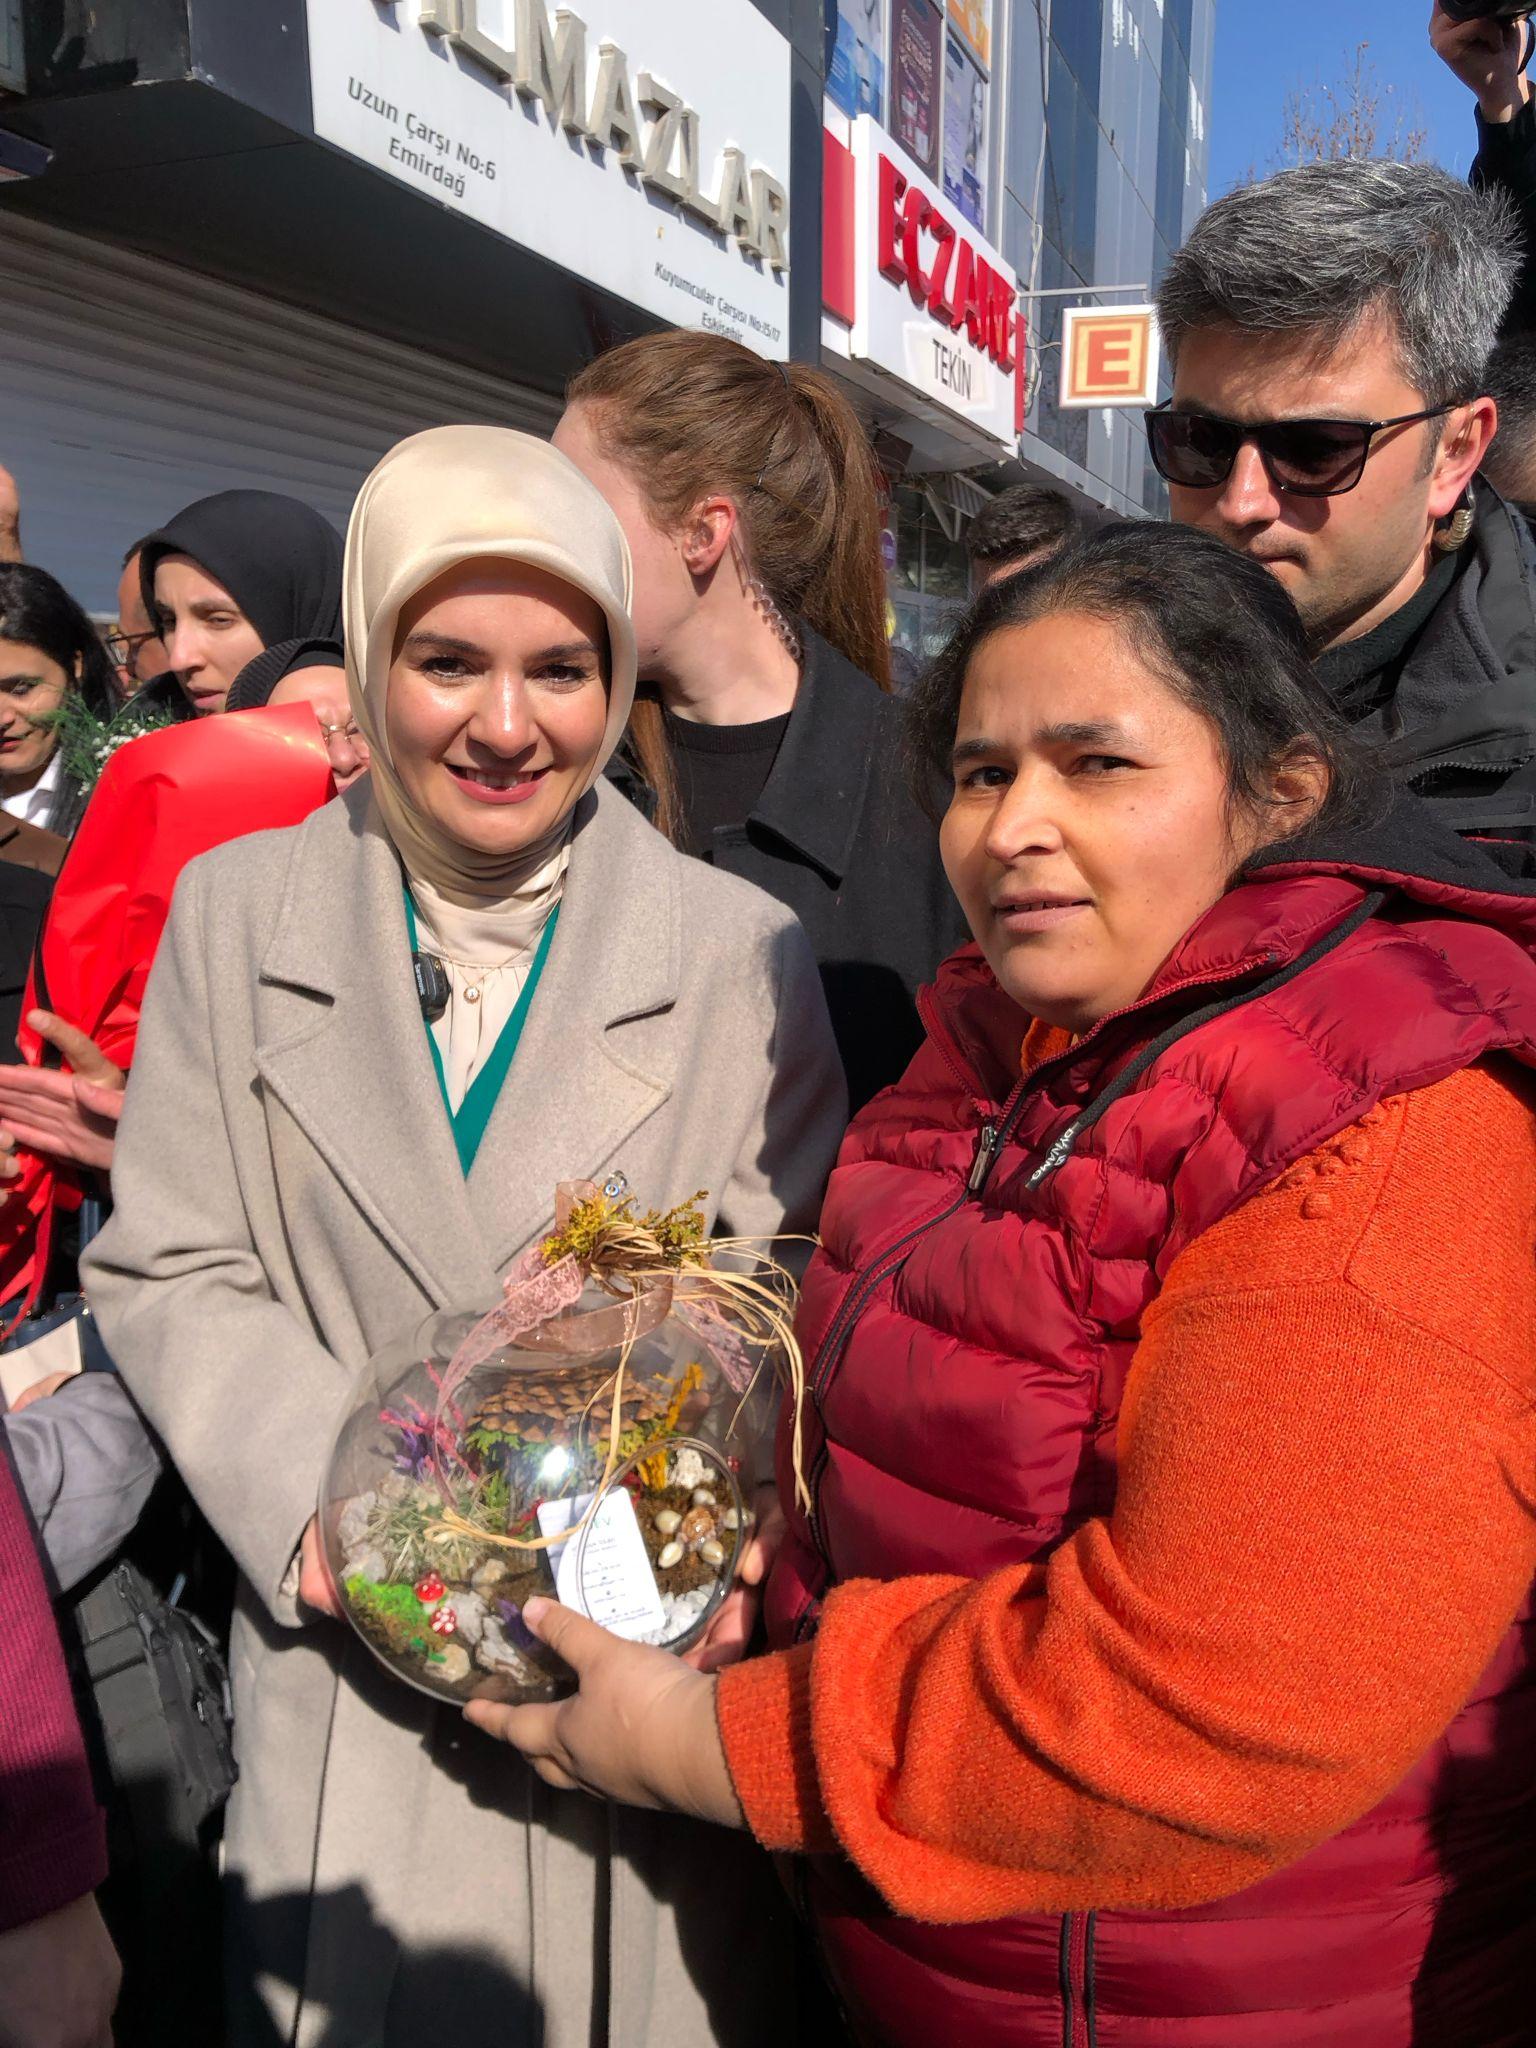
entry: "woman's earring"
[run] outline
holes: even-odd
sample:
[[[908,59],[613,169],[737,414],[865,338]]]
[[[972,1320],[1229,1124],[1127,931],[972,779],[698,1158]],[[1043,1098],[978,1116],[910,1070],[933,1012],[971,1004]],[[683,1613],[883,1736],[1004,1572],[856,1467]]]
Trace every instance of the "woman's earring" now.
[[[1475,522],[1475,503],[1470,482],[1457,509],[1437,531],[1432,544],[1437,552],[1447,554],[1459,551],[1471,535]]]
[[[800,635],[758,575],[752,574],[749,578],[749,586],[758,609],[786,649],[798,663],[804,658]]]

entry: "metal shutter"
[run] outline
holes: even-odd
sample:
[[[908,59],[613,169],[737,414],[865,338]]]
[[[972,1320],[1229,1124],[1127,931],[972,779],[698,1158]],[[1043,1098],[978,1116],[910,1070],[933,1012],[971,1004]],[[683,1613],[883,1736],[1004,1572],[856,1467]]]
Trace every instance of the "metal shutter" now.
[[[497,423],[547,435],[559,413],[558,401],[161,262],[21,216],[0,214],[0,461],[18,478],[26,558],[53,572],[91,612],[111,616],[123,554],[135,540],[197,497],[234,486],[273,489],[301,497],[344,528],[356,488],[384,451],[404,435],[451,420]]]

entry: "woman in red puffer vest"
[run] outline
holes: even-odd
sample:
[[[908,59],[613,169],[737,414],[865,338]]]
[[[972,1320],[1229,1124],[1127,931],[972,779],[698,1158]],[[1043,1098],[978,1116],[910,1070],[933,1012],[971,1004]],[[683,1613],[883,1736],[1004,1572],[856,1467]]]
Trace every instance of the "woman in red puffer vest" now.
[[[832,1182],[800,1319],[809,1387],[798,1462],[786,1427],[779,1476],[790,1523],[768,1593],[771,1656],[707,1679],[554,1610],[537,1624],[579,1671],[581,1692],[559,1708],[472,1711],[525,1750],[548,1779],[713,1815],[799,1856],[795,1881],[861,2040],[1004,2048],[1507,2048],[1536,2041],[1536,1631],[1529,1600],[1536,1563],[1536,1118],[1525,1068],[1536,1059],[1536,891],[1409,799],[1377,800],[1309,674],[1297,620],[1270,574],[1191,530],[1121,527],[986,595],[913,704],[918,742],[949,780],[945,864],[977,936],[926,995],[927,1046],[853,1126]]]

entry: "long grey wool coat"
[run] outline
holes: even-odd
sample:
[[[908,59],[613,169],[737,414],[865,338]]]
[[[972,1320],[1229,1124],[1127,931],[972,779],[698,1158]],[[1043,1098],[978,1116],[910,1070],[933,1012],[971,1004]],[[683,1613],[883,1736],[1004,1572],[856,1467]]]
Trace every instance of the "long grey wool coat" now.
[[[552,1224],[556,1182],[622,1170],[644,1200],[664,1206],[709,1188],[712,1222],[741,1235],[812,1229],[844,1119],[843,1085],[812,952],[795,921],[764,893],[678,854],[608,787],[582,801],[557,933],[516,1059],[467,1180],[460,1170],[413,986],[399,869],[362,786],[292,831],[250,836],[196,861],[182,878],[148,991],[114,1165],[115,1215],[88,1257],[85,1285],[121,1373],[239,1566],[232,1658],[240,1771],[226,1836],[234,2048],[418,2048],[437,2040],[456,2048],[684,2048],[785,2039],[783,1921],[766,1863],[743,1837],[548,1791],[515,1755],[379,1669],[343,1623],[300,1619],[290,1570],[353,1379],[372,1351],[441,1306],[489,1305],[512,1259]]]

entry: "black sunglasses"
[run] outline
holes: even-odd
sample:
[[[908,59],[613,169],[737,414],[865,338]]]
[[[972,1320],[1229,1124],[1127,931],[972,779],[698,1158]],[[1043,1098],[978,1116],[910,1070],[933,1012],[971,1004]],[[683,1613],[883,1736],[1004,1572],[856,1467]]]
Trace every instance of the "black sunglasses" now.
[[[1453,409],[1452,403],[1376,422],[1310,418],[1248,424],[1202,413],[1175,412],[1168,401],[1144,414],[1150,454],[1155,468],[1166,481],[1188,488],[1213,488],[1227,482],[1242,445],[1252,441],[1276,492],[1321,498],[1346,493],[1359,484],[1376,437],[1387,431],[1443,416]]]

